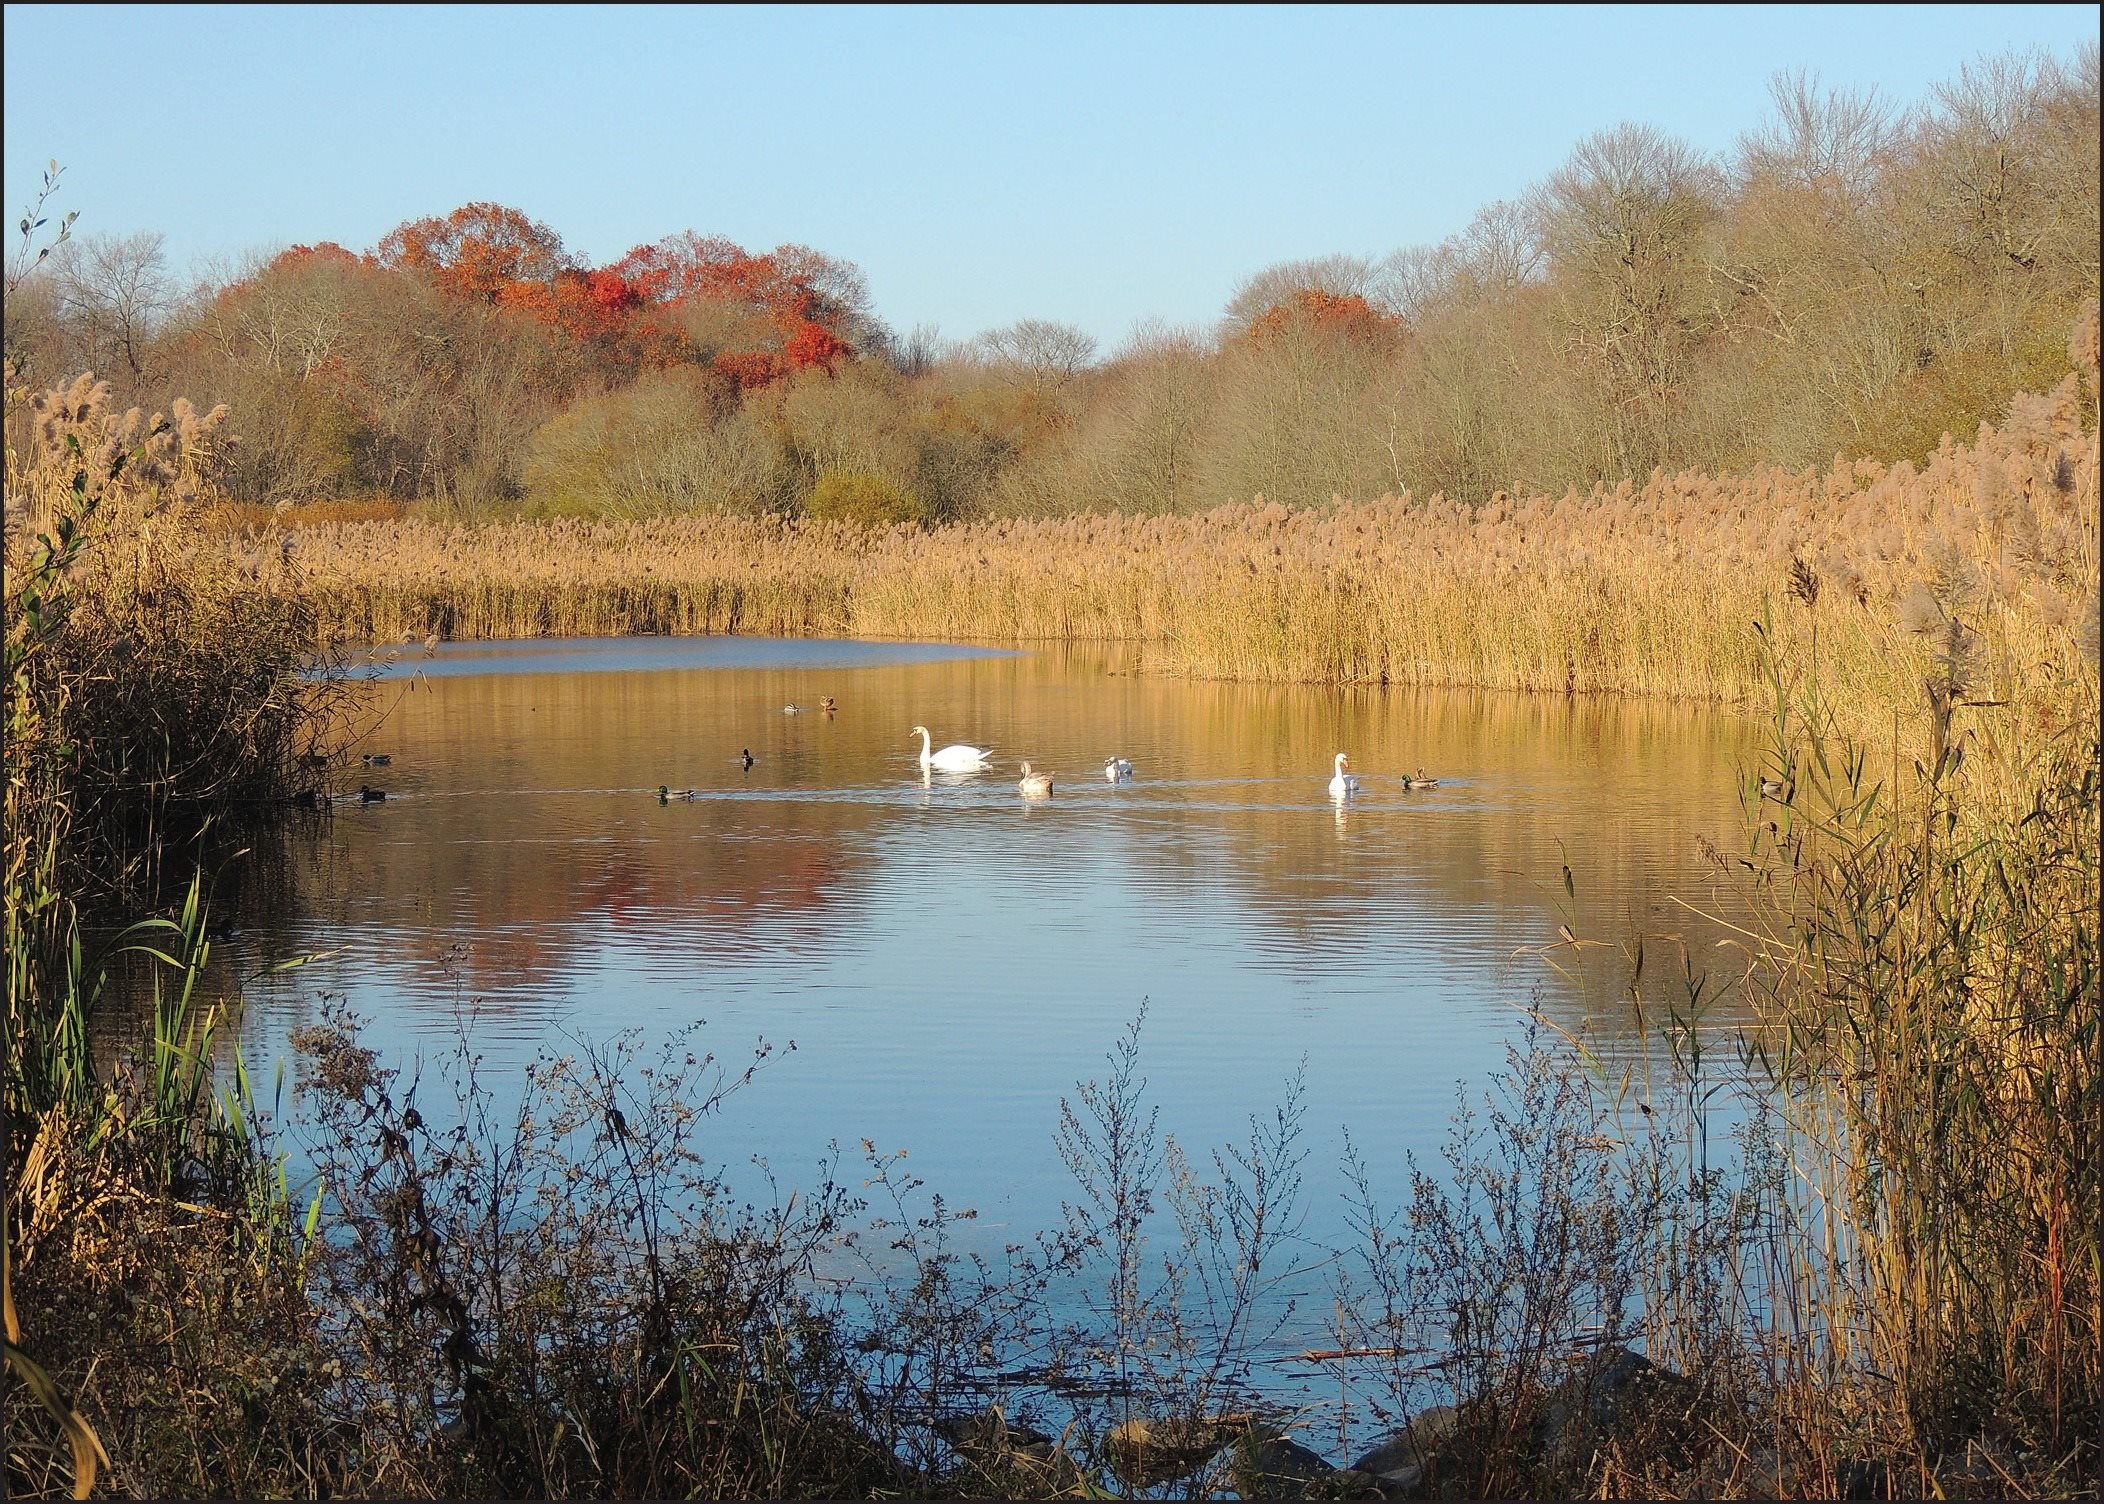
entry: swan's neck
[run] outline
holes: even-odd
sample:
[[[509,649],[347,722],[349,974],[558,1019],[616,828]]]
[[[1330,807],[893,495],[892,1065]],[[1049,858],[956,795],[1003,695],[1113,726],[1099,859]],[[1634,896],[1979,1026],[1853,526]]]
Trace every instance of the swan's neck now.
[[[932,761],[930,732],[923,728],[919,733],[922,738],[923,744],[919,760],[925,765]]]

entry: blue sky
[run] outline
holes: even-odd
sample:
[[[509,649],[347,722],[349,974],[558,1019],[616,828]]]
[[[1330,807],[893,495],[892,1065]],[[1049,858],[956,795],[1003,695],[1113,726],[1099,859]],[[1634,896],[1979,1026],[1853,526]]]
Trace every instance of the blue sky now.
[[[879,315],[902,332],[925,323],[956,339],[1027,316],[1074,322],[1112,346],[1143,317],[1210,324],[1242,278],[1278,261],[1337,252],[1376,255],[1453,234],[1483,203],[1520,194],[1559,165],[1584,134],[1628,120],[1650,123],[1718,153],[1766,118],[1768,78],[1796,66],[1912,104],[1982,54],[2039,46],[2065,61],[2099,32],[2096,6],[1256,9],[12,7],[5,7],[5,190],[12,223],[51,157],[67,168],[54,208],[80,210],[79,233],[160,230],[177,270],[292,242],[331,239],[364,250],[400,221],[490,198],[550,224],[575,254],[595,263],[681,228],[727,235],[755,250],[794,240],[859,264]]]

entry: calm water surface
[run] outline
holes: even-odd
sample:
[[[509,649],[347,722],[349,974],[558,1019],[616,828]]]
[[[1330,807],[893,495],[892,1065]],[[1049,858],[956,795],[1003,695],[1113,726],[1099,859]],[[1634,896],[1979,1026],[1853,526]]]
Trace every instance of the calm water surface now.
[[[544,1048],[637,1026],[654,1036],[701,1018],[709,1046],[733,1060],[759,1039],[796,1046],[728,1105],[717,1131],[721,1159],[765,1158],[784,1187],[812,1179],[828,1141],[910,1150],[910,1166],[953,1205],[976,1207],[988,1246],[1052,1226],[1073,1191],[1051,1142],[1060,1098],[1106,1071],[1105,1055],[1145,1001],[1141,1064],[1164,1128],[1197,1151],[1242,1137],[1305,1061],[1308,1233],[1342,1236],[1338,1156],[1347,1127],[1391,1200],[1403,1193],[1402,1151],[1435,1155],[1459,1082],[1480,1089],[1534,1007],[1614,1056],[1641,1053],[1610,951],[1590,953],[1590,986],[1558,975],[1533,952],[1555,942],[1568,857],[1581,932],[1617,940],[1633,927],[1689,934],[1699,953],[1716,941],[1680,904],[1711,899],[1698,836],[1736,850],[1748,729],[1731,716],[1646,705],[1478,694],[1256,687],[1139,677],[1113,656],[901,644],[633,639],[459,646],[404,657],[373,691],[387,718],[364,746],[393,760],[361,776],[387,789],[385,804],[342,805],[291,861],[288,917],[236,936],[233,961],[247,973],[299,951],[340,950],[331,960],[249,983],[244,1047],[267,1064],[326,992],[344,995],[398,1062],[440,1057],[466,1034],[496,1080]],[[990,773],[923,778],[909,726],[995,749]],[[1324,791],[1335,752],[1348,751],[1366,789],[1342,809]],[[1058,780],[1049,801],[1025,801],[1014,786],[1024,757]],[[1101,765],[1113,753],[1136,763],[1132,782],[1108,784]],[[1423,766],[1439,787],[1405,792],[1399,776]]]

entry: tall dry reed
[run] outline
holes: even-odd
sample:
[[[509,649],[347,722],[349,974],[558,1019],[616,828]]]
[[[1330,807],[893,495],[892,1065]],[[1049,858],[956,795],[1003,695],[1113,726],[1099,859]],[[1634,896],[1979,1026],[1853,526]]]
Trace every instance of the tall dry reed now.
[[[1919,632],[1924,599],[1974,638],[1973,698],[2007,700],[2071,667],[2096,615],[2098,471],[2097,431],[2074,376],[2050,395],[2018,397],[2005,424],[1964,446],[1948,440],[1925,467],[1838,460],[1826,473],[1671,474],[1562,497],[1496,495],[1478,509],[1435,494],[1301,511],[1256,502],[1193,516],[1090,515],[919,528],[729,517],[445,526],[415,521],[341,523],[279,535],[304,561],[299,586],[324,621],[364,641],[649,633],[910,636],[1015,642],[1117,640],[1152,644],[1151,664],[1166,672],[1245,680],[1378,683],[1629,694],[1749,702],[1760,688],[1754,625],[1768,599],[1788,602],[1776,630],[1816,650],[1816,668],[1837,700],[1888,708],[1909,703],[1934,654]]]
[[[237,1063],[232,1084],[215,1079],[212,1039],[221,1013],[196,992],[206,953],[203,884],[193,876],[176,918],[136,922],[99,948],[85,941],[83,918],[153,901],[169,855],[214,826],[233,827],[291,793],[325,702],[301,670],[312,637],[305,606],[293,592],[256,590],[262,572],[203,544],[195,515],[210,500],[214,437],[223,412],[113,413],[103,384],[85,378],[32,397],[9,384],[8,412],[27,418],[26,448],[7,452],[5,556],[5,907],[7,1036],[0,1122],[6,1146],[4,1304],[10,1394],[9,1488],[45,1492],[69,1477],[80,1498],[112,1462],[93,1426],[66,1398],[81,1374],[52,1361],[113,1308],[143,1314],[167,1335],[161,1387],[182,1380],[200,1323],[189,1319],[208,1280],[270,1298],[280,1314],[305,1310],[299,1288],[280,1277],[290,1229],[283,1183],[254,1135],[254,1103]],[[156,988],[149,1029],[113,1073],[102,1068],[92,1028],[109,962],[124,951],[157,956],[180,973],[180,984]],[[252,1355],[274,1316],[238,1298],[218,1306],[229,1350]]]
[[[292,552],[269,543],[232,551],[201,522],[217,500],[215,474],[224,408],[203,414],[179,400],[170,415],[113,410],[106,385],[86,377],[29,398],[28,448],[7,458],[7,644],[11,677],[8,802],[11,838],[52,817],[63,891],[89,902],[150,900],[167,850],[212,825],[233,832],[309,780],[298,760],[314,750],[328,718],[329,690],[306,673],[318,643],[312,604],[298,589]]]

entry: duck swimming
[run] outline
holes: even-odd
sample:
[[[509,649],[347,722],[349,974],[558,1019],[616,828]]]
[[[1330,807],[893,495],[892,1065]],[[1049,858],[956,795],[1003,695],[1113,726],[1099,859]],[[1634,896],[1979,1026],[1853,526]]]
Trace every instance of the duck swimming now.
[[[749,771],[754,765],[756,760],[748,748],[742,748],[739,760],[744,770]]]
[[[374,789],[367,785],[361,785],[359,792],[359,803],[366,804],[385,801],[388,796],[385,791]]]
[[[1426,775],[1421,766],[1414,775],[1404,775],[1403,783],[1406,790],[1429,788],[1438,786],[1439,780]]]

